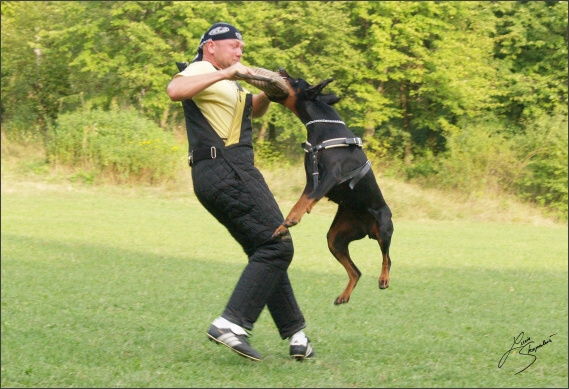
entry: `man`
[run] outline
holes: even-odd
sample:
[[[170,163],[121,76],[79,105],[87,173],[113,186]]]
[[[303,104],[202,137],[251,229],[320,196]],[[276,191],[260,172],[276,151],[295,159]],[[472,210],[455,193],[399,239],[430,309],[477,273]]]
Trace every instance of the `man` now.
[[[197,54],[192,63],[174,77],[166,89],[171,101],[181,101],[184,109],[190,152],[189,158],[195,194],[204,207],[222,224],[241,245],[248,256],[248,263],[240,277],[222,315],[213,321],[207,333],[209,338],[252,360],[260,360],[261,356],[249,343],[246,337],[266,305],[283,339],[290,339],[289,352],[294,359],[307,359],[315,355],[309,340],[302,330],[307,326],[296,300],[287,273],[294,252],[292,239],[289,234],[278,240],[271,239],[272,233],[283,222],[284,218],[262,175],[254,165],[251,118],[265,115],[271,102],[264,92],[254,95],[243,90],[237,81],[236,73],[253,75],[254,71],[240,63],[244,45],[240,32],[232,25],[225,23],[214,23],[201,38]]]

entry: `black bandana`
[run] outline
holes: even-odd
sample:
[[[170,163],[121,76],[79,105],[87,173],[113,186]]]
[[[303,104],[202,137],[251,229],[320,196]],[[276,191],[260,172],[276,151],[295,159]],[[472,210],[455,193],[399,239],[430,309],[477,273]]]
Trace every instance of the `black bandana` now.
[[[201,61],[203,58],[203,45],[207,42],[211,40],[213,41],[229,39],[237,39],[242,41],[242,36],[238,29],[227,23],[219,22],[214,24],[208,29],[206,33],[202,35],[197,51],[197,54],[191,62]]]

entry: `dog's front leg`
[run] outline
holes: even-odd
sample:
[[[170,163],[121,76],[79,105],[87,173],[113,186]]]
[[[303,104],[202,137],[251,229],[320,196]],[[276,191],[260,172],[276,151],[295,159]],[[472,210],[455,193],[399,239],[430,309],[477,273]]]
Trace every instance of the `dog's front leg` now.
[[[305,213],[309,213],[318,200],[318,199],[308,197],[308,192],[305,192],[299,199],[283,222],[275,231],[272,236],[273,239],[282,236],[287,232],[288,228],[293,226],[299,223],[302,217]]]

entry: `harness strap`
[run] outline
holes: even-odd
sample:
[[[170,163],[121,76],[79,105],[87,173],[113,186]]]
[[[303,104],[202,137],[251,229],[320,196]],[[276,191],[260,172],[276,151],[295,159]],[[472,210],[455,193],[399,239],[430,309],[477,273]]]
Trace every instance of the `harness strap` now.
[[[349,184],[350,189],[354,189],[355,185],[359,182],[360,179],[364,177],[367,172],[371,169],[371,163],[368,159],[365,164],[351,172],[344,178],[343,178],[341,182],[344,182],[350,179],[352,179]]]
[[[324,141],[321,143],[313,147],[309,142],[302,143],[302,147],[304,148],[305,152],[313,152],[311,153],[317,152],[326,148],[339,147],[346,147],[352,145],[354,145],[361,148],[363,145],[362,139],[358,137],[353,138],[336,138]]]
[[[313,189],[317,187],[319,182],[318,161],[318,152],[327,148],[342,147],[356,146],[361,148],[363,144],[362,139],[358,137],[353,138],[336,138],[324,141],[316,146],[312,146],[308,141],[301,144],[306,153],[310,153],[310,158],[312,163]],[[372,167],[369,159],[363,166],[351,172],[345,177],[343,178],[341,182],[347,181],[349,179],[353,178],[349,185],[352,190],[357,183],[367,172]],[[307,125],[311,123],[310,121]]]

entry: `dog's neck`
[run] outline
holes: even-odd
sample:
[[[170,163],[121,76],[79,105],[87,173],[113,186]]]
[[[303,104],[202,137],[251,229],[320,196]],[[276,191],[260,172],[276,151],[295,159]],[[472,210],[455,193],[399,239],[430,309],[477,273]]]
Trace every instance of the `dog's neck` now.
[[[335,109],[327,104],[317,101],[307,101],[297,105],[298,111],[297,115],[302,122],[306,126],[307,136],[307,142],[313,145],[317,145],[325,141],[336,138],[352,138],[356,136],[348,129],[345,123]]]
[[[307,126],[311,123],[340,123],[345,125],[340,116],[334,108],[329,105],[319,101],[298,101],[296,105],[296,112],[295,112],[304,125]]]
[[[319,119],[315,119],[303,124],[307,127],[313,124],[318,123],[330,123],[341,124],[345,126],[345,123],[341,120],[337,120]]]

